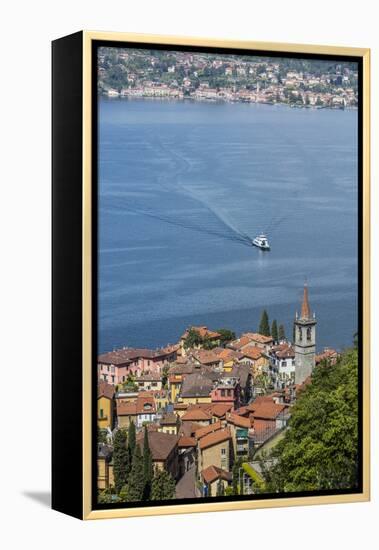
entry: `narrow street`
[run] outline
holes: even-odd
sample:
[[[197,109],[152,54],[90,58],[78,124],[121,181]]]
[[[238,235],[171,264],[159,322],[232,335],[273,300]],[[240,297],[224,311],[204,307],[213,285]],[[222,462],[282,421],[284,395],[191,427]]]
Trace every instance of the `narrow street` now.
[[[194,498],[198,497],[197,491],[195,483],[196,482],[195,477],[195,465],[192,466],[182,477],[178,482],[176,486],[176,498],[180,499],[183,498]]]

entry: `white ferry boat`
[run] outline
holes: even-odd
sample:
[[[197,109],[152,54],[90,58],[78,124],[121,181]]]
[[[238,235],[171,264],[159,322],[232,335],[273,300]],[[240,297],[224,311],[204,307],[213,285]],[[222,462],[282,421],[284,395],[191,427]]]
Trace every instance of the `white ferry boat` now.
[[[266,235],[262,234],[261,234],[254,238],[253,242],[252,240],[252,245],[257,247],[263,250],[270,250],[270,247],[269,242]]]

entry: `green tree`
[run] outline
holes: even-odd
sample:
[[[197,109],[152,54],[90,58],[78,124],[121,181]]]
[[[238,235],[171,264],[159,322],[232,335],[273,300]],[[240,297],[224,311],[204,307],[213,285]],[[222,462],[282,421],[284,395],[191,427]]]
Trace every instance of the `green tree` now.
[[[128,475],[130,466],[129,455],[127,447],[127,439],[125,430],[120,429],[116,431],[114,438],[113,465],[115,487],[116,493],[119,493],[123,485],[127,484]]]
[[[257,387],[261,388],[265,393],[270,389],[271,385],[271,379],[268,373],[266,373],[262,372],[255,377],[254,381],[254,385]]]
[[[174,498],[175,492],[175,482],[173,478],[167,470],[156,471],[152,483],[151,500],[169,500]]]
[[[163,388],[167,388],[168,375],[169,367],[168,365],[165,365],[162,370],[162,379],[161,377],[162,382],[162,386]]]
[[[316,102],[316,106],[323,106],[323,102],[320,97],[321,96],[317,96]]]
[[[278,334],[278,328],[276,319],[275,318],[272,322],[271,331],[271,335],[274,341],[278,341],[279,337]]]
[[[223,329],[218,329],[217,331],[220,335],[220,341],[221,345],[224,345],[229,342],[235,339],[236,337],[236,333],[228,329],[222,328]]]
[[[278,340],[280,341],[285,339],[286,338],[285,333],[285,329],[283,324],[280,324],[278,330]]]
[[[106,489],[98,493],[98,503],[106,504],[110,503],[115,502],[114,495],[112,495],[112,493],[110,489]]]
[[[152,479],[153,479],[153,469],[152,456],[151,451],[149,446],[148,431],[145,425],[144,432],[143,460],[143,470],[144,486],[144,490],[143,499],[148,500],[150,499]]]
[[[210,337],[206,335],[202,340],[202,347],[206,350],[210,350],[217,346],[217,343],[213,342]]]
[[[135,447],[130,474],[128,480],[128,501],[134,502],[143,501],[145,483],[144,480],[144,465],[143,458],[141,452],[140,446],[138,443]]]
[[[359,336],[358,332],[355,332],[353,338],[353,344],[355,349],[358,349],[359,341]]]
[[[203,344],[203,339],[199,333],[198,331],[191,327],[188,331],[187,336],[184,343],[184,348],[187,349],[195,347]]]
[[[129,461],[131,465],[133,457],[136,445],[136,430],[135,425],[133,421],[131,421],[128,428],[128,441]]]
[[[285,437],[281,440],[268,457],[274,465],[264,472],[267,492],[311,491],[320,490],[353,489],[358,487],[359,474],[358,461],[359,454],[358,435],[358,408],[359,404],[358,393],[358,351],[353,349],[344,352],[335,365],[319,365],[314,370],[311,383],[301,392],[293,409],[289,425],[290,429],[286,431]]]
[[[233,465],[232,470],[232,483],[233,495],[238,495],[240,492],[240,480],[242,464],[242,459],[240,458],[236,458]]]
[[[107,436],[107,431],[104,429],[98,428],[97,431],[97,442],[100,443],[106,444],[107,443],[106,434]]]
[[[270,336],[269,318],[266,310],[263,310],[259,326],[259,333],[266,336]]]
[[[121,489],[119,495],[119,500],[122,502],[127,502],[128,500],[128,490],[127,485],[124,485]]]
[[[223,496],[225,495],[225,491],[224,484],[221,479],[218,481],[217,488],[216,496]]]

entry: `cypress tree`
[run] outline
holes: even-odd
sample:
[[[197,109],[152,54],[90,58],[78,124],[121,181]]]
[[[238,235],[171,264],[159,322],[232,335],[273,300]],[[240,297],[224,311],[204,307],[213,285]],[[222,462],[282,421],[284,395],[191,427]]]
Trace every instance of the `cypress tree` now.
[[[130,473],[128,480],[128,501],[142,501],[143,497],[144,487],[144,475],[143,458],[141,453],[140,446],[137,444],[134,451],[132,465]]]
[[[271,335],[274,341],[277,342],[279,338],[278,333],[278,328],[276,319],[274,319],[272,323],[271,330]]]
[[[131,421],[129,425],[128,432],[128,446],[130,465],[132,462],[136,445],[136,430],[135,425],[133,421]]]
[[[225,490],[224,485],[221,479],[218,482],[217,487],[217,491],[216,496],[224,496],[225,494]]]
[[[144,492],[143,497],[144,500],[149,500],[151,491],[151,485],[153,477],[153,471],[152,456],[149,445],[148,434],[147,428],[145,425],[144,432],[143,460]]]
[[[125,430],[119,429],[116,433],[114,439],[113,462],[114,466],[113,466],[115,486],[116,492],[119,493],[121,489],[127,482],[128,475],[130,466],[128,449],[127,448],[127,441],[126,434]]]
[[[285,329],[283,324],[281,324],[279,325],[278,334],[278,338],[280,341],[285,339],[286,338],[285,333]]]
[[[240,469],[242,465],[242,460],[239,458],[235,460],[232,470],[232,488],[234,496],[239,494],[240,472]]]
[[[259,326],[259,333],[265,336],[270,336],[269,318],[266,310],[263,310]]]
[[[173,478],[167,470],[156,471],[152,483],[151,500],[169,500],[173,498],[175,494],[175,482]]]

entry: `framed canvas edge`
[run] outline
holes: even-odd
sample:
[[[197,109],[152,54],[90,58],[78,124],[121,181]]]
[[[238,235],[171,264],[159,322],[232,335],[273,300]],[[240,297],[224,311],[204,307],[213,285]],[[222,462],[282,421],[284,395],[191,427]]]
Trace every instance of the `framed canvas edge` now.
[[[83,31],[83,148],[82,197],[83,201],[82,224],[82,306],[83,310],[82,325],[82,362],[83,404],[82,413],[83,453],[82,457],[83,479],[83,520],[210,512],[255,509],[278,507],[364,502],[370,501],[370,49],[352,47],[227,40],[193,37],[94,31]],[[365,328],[363,336],[362,437],[363,443],[362,455],[363,478],[362,483],[363,491],[358,493],[321,496],[285,497],[260,500],[187,504],[172,504],[154,507],[124,508],[97,510],[92,510],[92,432],[91,428],[92,400],[92,359],[91,342],[92,320],[92,264],[91,260],[92,194],[92,41],[124,42],[206,47],[213,47],[261,51],[347,56],[361,58],[363,65],[362,99],[363,119],[362,172],[363,194],[362,200],[363,220],[362,236],[363,242],[363,324]]]

